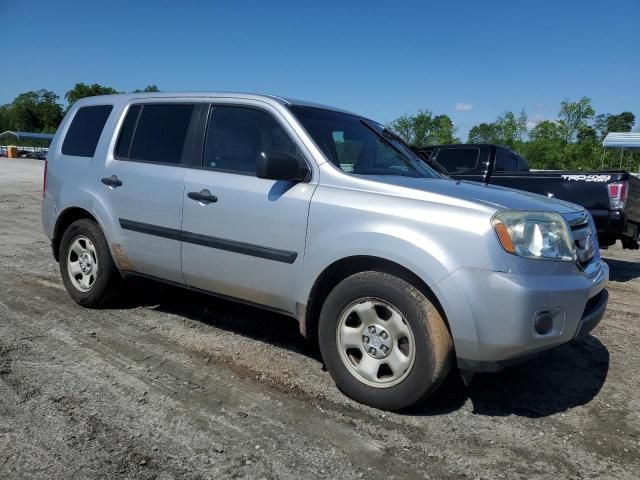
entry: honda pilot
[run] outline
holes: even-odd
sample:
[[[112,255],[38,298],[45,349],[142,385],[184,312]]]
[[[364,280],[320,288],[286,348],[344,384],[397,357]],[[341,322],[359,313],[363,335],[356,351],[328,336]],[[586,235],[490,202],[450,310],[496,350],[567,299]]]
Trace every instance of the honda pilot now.
[[[404,142],[378,122],[342,110],[274,96],[229,93],[135,94],[83,98],[69,109],[49,148],[42,200],[42,220],[68,294],[81,306],[104,307],[121,294],[129,276],[140,276],[265,308],[298,319],[301,334],[318,343],[325,366],[340,389],[355,400],[382,409],[395,410],[412,405],[434,392],[454,366],[463,372],[492,371],[587,335],[603,317],[607,303],[608,267],[600,258],[594,223],[589,213],[577,205],[520,191],[450,179],[426,165]]]

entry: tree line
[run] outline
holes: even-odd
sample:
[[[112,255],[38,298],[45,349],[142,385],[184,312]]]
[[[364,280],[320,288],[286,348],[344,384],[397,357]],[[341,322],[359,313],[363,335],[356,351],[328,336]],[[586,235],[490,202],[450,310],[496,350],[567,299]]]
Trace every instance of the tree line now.
[[[65,94],[66,105],[60,104],[60,97],[51,91],[44,89],[19,94],[10,104],[0,105],[0,133],[7,130],[18,131],[24,131],[42,133],[54,133],[67,110],[79,99],[90,96],[122,93],[111,87],[95,84],[89,85],[82,83],[78,83]],[[143,92],[159,92],[157,85],[149,85],[143,89],[134,90],[134,93]]]
[[[492,122],[475,125],[469,130],[467,143],[493,143],[507,145],[528,159],[531,168],[548,169],[597,169],[603,162],[608,166],[619,165],[619,152],[609,149],[603,158],[602,141],[609,132],[630,132],[635,125],[635,116],[631,112],[596,114],[589,97],[583,97],[576,101],[562,100],[556,119],[541,121],[532,126],[524,109],[517,113],[507,111]],[[55,132],[65,113],[77,100],[90,96],[120,93],[114,88],[97,84],[78,83],[64,94],[66,105],[61,104],[59,96],[51,91],[43,89],[19,94],[10,104],[0,105],[0,132],[8,130],[51,133]],[[429,110],[420,110],[412,115],[404,115],[390,122],[389,127],[410,144],[417,146],[440,144],[461,143],[461,139],[455,136],[456,128],[449,115],[435,115]],[[159,92],[157,85],[149,85],[143,89],[138,89],[133,92]],[[633,159],[634,165],[640,154]]]
[[[598,169],[602,164],[611,167],[620,165],[620,151],[609,149],[603,153],[602,142],[609,132],[630,132],[636,123],[634,114],[626,111],[618,114],[605,113],[597,115],[588,97],[583,97],[576,101],[565,100],[561,102],[557,118],[553,120],[546,120],[530,125],[525,109],[516,114],[509,110],[489,123],[481,123],[472,127],[468,133],[467,143],[492,143],[508,146],[529,160],[530,168],[539,169],[573,169],[577,170]],[[455,128],[451,119],[446,115],[435,115],[429,110],[421,110],[412,115],[404,115],[389,123],[389,127],[409,143],[415,146],[434,144],[462,143],[455,135]],[[640,157],[637,153],[628,152],[622,161],[623,169],[631,156],[632,164],[637,169],[637,162]]]

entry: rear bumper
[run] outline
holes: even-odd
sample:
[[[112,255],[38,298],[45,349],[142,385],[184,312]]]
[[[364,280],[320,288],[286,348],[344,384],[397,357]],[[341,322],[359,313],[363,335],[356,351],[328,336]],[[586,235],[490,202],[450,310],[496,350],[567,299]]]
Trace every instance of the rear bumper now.
[[[494,371],[537,355],[542,352],[584,337],[596,326],[604,314],[608,299],[608,294],[605,289],[609,272],[608,266],[599,259],[592,277],[580,273],[545,275],[535,274],[517,275],[510,273],[468,269],[459,269],[437,285],[435,291],[448,318],[460,369],[475,371]],[[551,318],[551,326],[541,333],[537,322],[542,315]]]
[[[53,239],[55,226],[56,216],[56,208],[55,203],[52,199],[46,198],[42,198],[41,203],[41,218],[43,229],[47,237],[51,240]]]
[[[597,232],[599,237],[606,237],[617,238],[624,237],[634,239],[638,238],[640,232],[638,224],[630,220],[624,211],[610,210],[589,210],[593,217]]]

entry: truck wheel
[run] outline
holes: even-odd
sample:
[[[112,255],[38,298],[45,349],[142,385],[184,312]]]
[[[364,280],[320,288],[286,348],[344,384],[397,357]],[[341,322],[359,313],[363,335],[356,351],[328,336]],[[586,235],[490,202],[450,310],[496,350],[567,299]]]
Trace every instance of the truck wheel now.
[[[89,219],[81,219],[72,223],[63,234],[60,245],[59,262],[62,279],[66,289],[70,296],[80,305],[93,308],[103,306],[112,301],[118,296],[123,280],[113,261],[106,238],[97,224]]]
[[[322,357],[330,374],[341,391],[356,401],[385,410],[397,410],[418,403],[434,391],[446,377],[452,364],[453,350],[452,340],[441,316],[428,299],[413,285],[395,276],[379,272],[369,271],[355,274],[342,281],[331,291],[322,308],[319,321],[319,341]]]

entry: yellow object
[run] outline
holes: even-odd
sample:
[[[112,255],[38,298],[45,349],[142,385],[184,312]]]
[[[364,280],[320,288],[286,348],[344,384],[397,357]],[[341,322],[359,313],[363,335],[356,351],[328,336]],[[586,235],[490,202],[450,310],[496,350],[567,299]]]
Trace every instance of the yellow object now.
[[[18,158],[18,151],[17,147],[13,146],[9,146],[8,148],[7,146],[7,157],[10,158]]]

